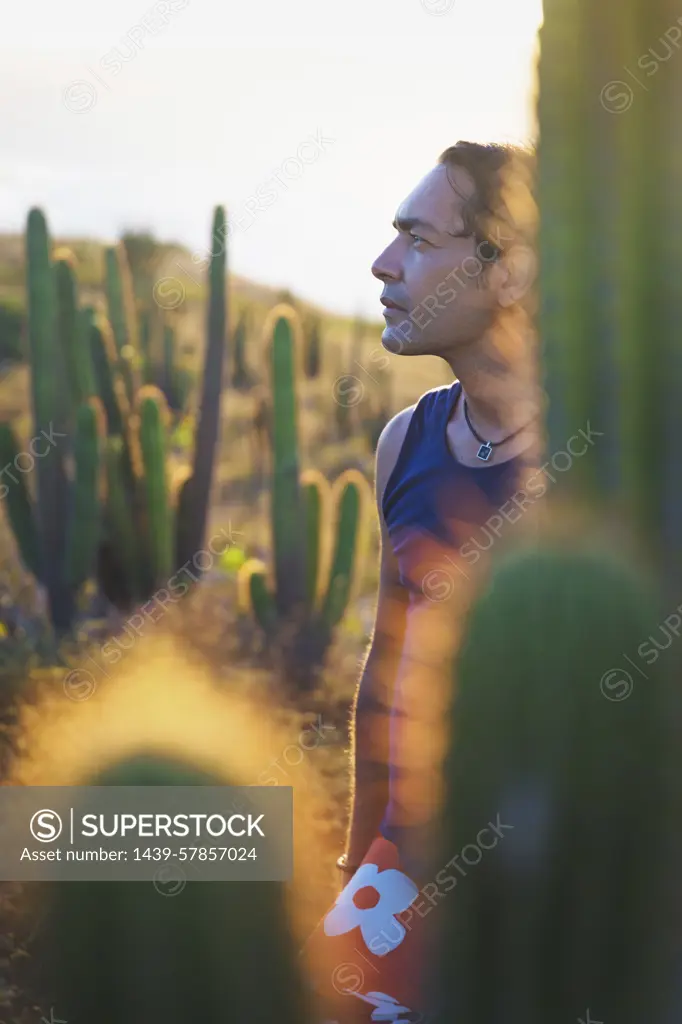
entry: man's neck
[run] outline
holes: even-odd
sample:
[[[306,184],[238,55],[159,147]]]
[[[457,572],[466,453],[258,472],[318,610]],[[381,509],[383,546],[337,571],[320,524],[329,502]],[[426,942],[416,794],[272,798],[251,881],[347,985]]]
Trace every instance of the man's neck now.
[[[497,441],[508,436],[523,427],[541,414],[543,405],[532,335],[528,332],[507,328],[486,334],[475,342],[457,349],[450,357],[444,357],[462,386],[463,395],[466,399],[469,419],[477,432],[488,440]],[[464,417],[463,401],[457,403],[456,417]]]

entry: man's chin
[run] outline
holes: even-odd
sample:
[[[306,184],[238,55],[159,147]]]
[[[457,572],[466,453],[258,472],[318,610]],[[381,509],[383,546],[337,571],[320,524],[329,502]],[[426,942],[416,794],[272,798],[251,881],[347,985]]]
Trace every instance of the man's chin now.
[[[399,325],[387,324],[384,329],[381,340],[384,348],[391,353],[400,355],[423,354],[422,340],[414,335],[419,333],[412,322],[406,320],[403,326]]]

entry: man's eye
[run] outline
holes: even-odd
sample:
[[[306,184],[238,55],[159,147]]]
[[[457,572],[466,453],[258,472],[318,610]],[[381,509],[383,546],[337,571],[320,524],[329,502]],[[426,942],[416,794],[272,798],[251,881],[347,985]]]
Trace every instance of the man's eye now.
[[[410,233],[412,238],[417,242],[422,242],[425,244],[430,244],[423,238],[413,233]]]

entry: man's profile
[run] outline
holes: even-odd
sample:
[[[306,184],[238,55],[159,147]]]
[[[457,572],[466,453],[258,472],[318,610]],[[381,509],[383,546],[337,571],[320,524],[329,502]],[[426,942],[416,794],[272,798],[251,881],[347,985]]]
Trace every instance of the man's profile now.
[[[381,341],[387,351],[401,356],[434,355],[446,360],[455,378],[452,385],[432,389],[389,421],[380,437],[376,454],[376,495],[381,541],[379,590],[374,631],[357,690],[352,721],[352,800],[345,854],[337,861],[345,885],[379,833],[397,846],[404,869],[418,882],[426,880],[428,831],[437,798],[433,778],[437,744],[428,725],[440,711],[436,682],[446,670],[456,637],[455,618],[445,612],[469,578],[470,567],[490,545],[481,529],[489,517],[513,498],[521,516],[532,498],[518,499],[519,468],[535,461],[541,413],[532,323],[534,213],[531,154],[514,146],[460,142],[444,151],[433,168],[400,205],[394,221],[395,237],[376,259],[371,272],[382,282],[385,325]]]

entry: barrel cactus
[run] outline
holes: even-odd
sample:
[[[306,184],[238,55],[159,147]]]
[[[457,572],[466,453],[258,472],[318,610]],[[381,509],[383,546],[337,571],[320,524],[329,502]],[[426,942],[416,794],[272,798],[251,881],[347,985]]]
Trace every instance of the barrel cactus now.
[[[357,576],[358,554],[368,539],[368,511],[372,491],[365,477],[356,470],[347,470],[331,485],[319,471],[300,472],[297,421],[297,377],[300,372],[300,331],[295,311],[282,303],[272,310],[265,331],[270,344],[273,414],[273,469],[271,499],[271,526],[274,564],[271,584],[266,566],[258,559],[249,559],[240,569],[239,582],[242,608],[251,610],[268,639],[280,643],[286,638],[289,662],[302,687],[310,682],[332,639],[334,629],[344,615]]]
[[[313,1019],[289,926],[284,886],[281,882],[239,882],[188,881],[180,891],[163,890],[161,881],[152,883],[153,864],[149,881],[92,881],[48,883],[42,892],[39,907],[42,923],[36,940],[35,959],[39,990],[48,993],[56,1014],[74,1024],[154,1024],[200,1020],[206,1024],[249,1021],[255,1024],[302,1024]],[[86,781],[92,786],[224,786],[227,781],[174,758],[144,752],[112,765]]]
[[[469,612],[454,670],[454,699],[449,717],[442,833],[434,867],[437,883],[449,894],[432,914],[438,933],[438,1022],[464,1020],[476,1024],[502,1019],[512,1024],[584,1019],[587,1006],[598,1020],[663,1022],[666,1001],[670,1002],[674,935],[666,930],[666,906],[675,883],[672,787],[676,778],[671,696],[681,659],[672,652],[642,654],[645,638],[659,635],[660,608],[650,579],[598,546],[564,541],[523,547],[500,559]]]

